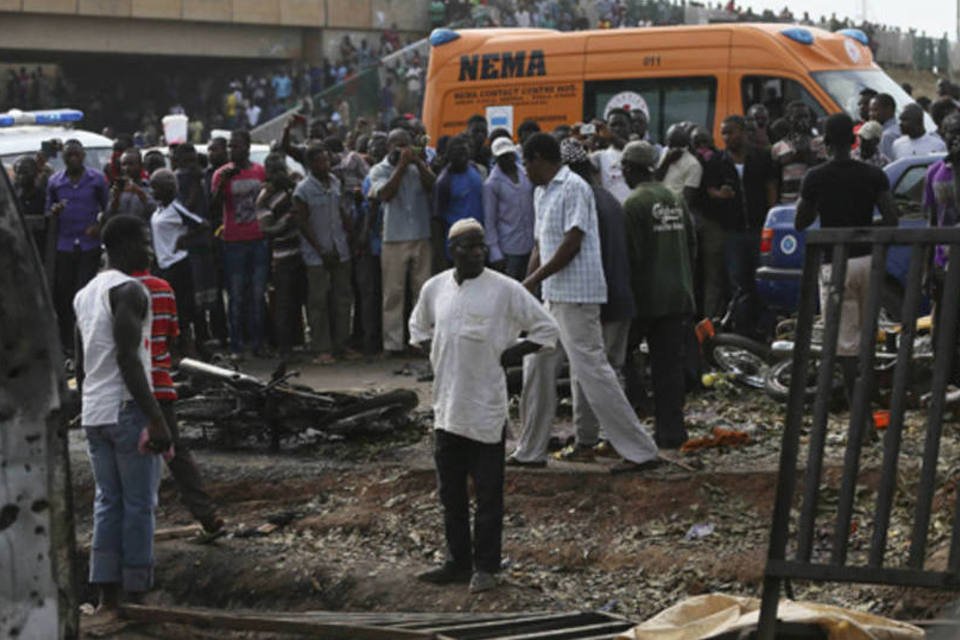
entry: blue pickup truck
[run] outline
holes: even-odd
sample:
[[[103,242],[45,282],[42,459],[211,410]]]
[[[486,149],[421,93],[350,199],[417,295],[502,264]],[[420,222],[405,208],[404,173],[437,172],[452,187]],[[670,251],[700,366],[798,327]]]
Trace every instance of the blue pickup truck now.
[[[782,205],[771,208],[767,215],[761,236],[760,265],[756,274],[757,291],[767,307],[778,315],[792,315],[796,310],[799,298],[799,287],[804,257],[804,234],[794,228],[795,205]],[[905,158],[891,163],[884,168],[889,179],[894,196],[901,212],[900,227],[926,226],[927,222],[922,212],[925,173],[930,165],[942,158],[943,154]],[[888,276],[883,295],[883,307],[892,318],[898,317],[910,255],[908,247],[892,247],[888,252],[887,271]]]

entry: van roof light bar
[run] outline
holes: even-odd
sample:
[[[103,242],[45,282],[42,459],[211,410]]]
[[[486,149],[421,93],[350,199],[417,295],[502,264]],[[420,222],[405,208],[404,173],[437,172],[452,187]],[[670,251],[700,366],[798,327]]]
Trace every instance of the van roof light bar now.
[[[9,127],[19,125],[53,125],[80,122],[84,116],[83,112],[75,109],[65,109],[30,111],[23,111],[14,109],[4,113],[0,113],[0,127]]]
[[[460,34],[453,30],[445,28],[436,28],[431,33],[429,37],[429,42],[432,47],[437,47],[460,38]]]
[[[780,33],[790,39],[801,44],[808,45],[812,45],[814,42],[814,36],[808,29],[799,27],[790,27],[792,28],[783,29]]]
[[[863,30],[854,28],[848,28],[837,31],[837,33],[844,35],[853,39],[865,46],[869,46],[869,38]]]

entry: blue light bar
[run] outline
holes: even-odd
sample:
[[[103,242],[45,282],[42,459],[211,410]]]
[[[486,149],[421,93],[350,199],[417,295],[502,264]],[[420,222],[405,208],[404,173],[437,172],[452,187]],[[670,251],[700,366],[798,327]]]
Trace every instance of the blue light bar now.
[[[82,120],[84,115],[82,111],[70,109],[65,109],[61,110],[41,111],[32,112],[35,118],[35,124],[58,124],[63,123],[78,122]]]
[[[781,34],[801,44],[808,45],[812,45],[814,42],[814,35],[807,29],[799,27],[791,27],[781,31]]]
[[[80,122],[84,116],[83,112],[75,109],[56,109],[58,110],[28,111],[13,110],[0,114],[0,127],[8,127],[18,125],[53,125]]]
[[[460,38],[460,34],[450,29],[444,28],[435,28],[429,36],[429,41],[432,47],[436,47],[453,41]]]
[[[851,28],[839,30],[837,33],[844,35],[853,39],[865,46],[869,46],[869,39],[865,32],[859,29]]]

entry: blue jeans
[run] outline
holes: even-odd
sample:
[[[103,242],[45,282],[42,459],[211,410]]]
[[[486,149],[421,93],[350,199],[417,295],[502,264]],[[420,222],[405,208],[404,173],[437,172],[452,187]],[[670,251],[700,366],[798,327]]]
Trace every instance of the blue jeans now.
[[[151,588],[153,581],[155,512],[161,469],[161,456],[153,454],[145,455],[138,451],[139,436],[147,424],[147,418],[134,401],[127,401],[121,407],[117,424],[84,427],[96,486],[94,509],[94,525],[89,579],[92,584],[120,583],[127,592],[144,592]]]
[[[523,255],[519,255],[503,254],[506,262],[505,271],[505,275],[522,282],[526,277],[530,254],[528,253]]]
[[[224,243],[224,267],[229,299],[229,338],[231,350],[236,353],[242,352],[245,345],[245,336],[249,341],[249,346],[255,351],[261,348],[264,336],[264,301],[269,269],[270,254],[267,242],[263,240],[255,241],[233,241]]]

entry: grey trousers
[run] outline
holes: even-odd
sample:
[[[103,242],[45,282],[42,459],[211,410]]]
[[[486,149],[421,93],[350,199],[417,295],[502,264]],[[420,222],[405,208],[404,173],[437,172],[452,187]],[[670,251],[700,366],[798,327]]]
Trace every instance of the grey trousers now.
[[[573,418],[576,434],[577,444],[589,446],[595,446],[599,442],[601,426],[590,404],[585,397],[582,385],[576,380],[572,380]],[[628,339],[632,320],[623,320],[602,323],[602,329],[603,341],[606,357],[618,378],[620,384],[620,374],[625,363]]]
[[[548,303],[548,308],[560,327],[561,343],[570,363],[570,373],[574,391],[574,413],[579,443],[595,445],[601,424],[609,441],[621,456],[634,462],[641,463],[657,457],[657,447],[650,435],[645,431],[627,399],[607,355],[599,314],[599,304]],[[564,354],[558,349],[552,352],[532,354],[526,357],[524,363],[524,386],[521,398],[521,418],[523,429],[513,456],[523,462],[541,461],[545,459],[556,408],[556,378]],[[625,352],[625,337],[620,352]]]

